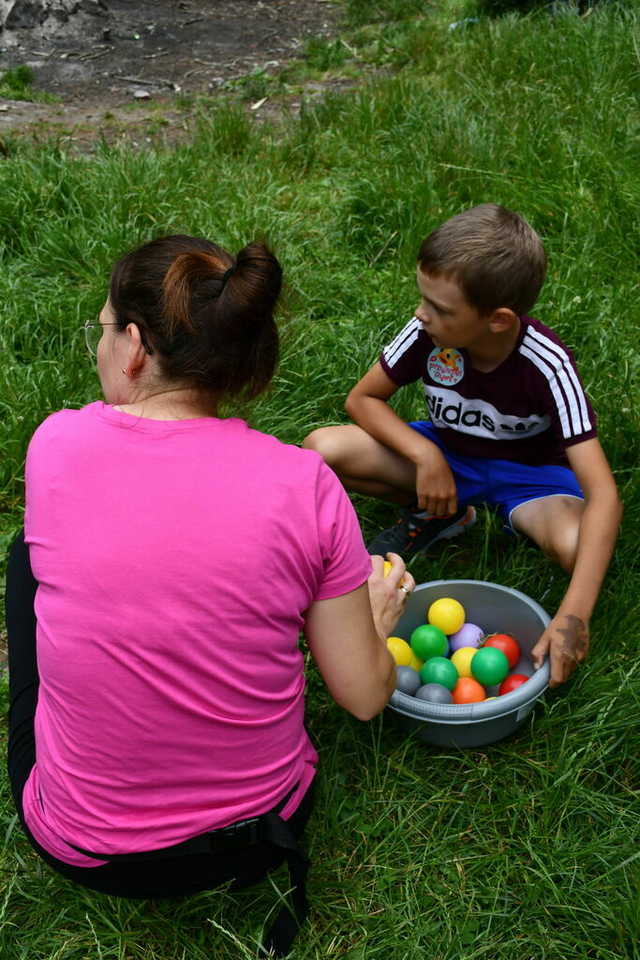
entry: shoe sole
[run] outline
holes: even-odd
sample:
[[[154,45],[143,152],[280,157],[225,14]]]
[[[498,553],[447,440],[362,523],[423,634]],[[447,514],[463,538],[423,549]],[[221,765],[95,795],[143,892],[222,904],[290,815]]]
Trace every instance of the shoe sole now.
[[[443,531],[435,537],[418,552],[422,553],[439,540],[446,540],[454,538],[466,532],[469,528],[475,524],[477,517],[477,512],[473,506],[469,506],[465,515],[462,519],[458,521],[450,527]]]

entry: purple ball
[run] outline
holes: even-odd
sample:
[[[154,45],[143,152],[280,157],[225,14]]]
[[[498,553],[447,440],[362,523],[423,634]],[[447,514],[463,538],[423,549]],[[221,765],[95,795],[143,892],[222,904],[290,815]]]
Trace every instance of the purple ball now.
[[[449,636],[449,640],[450,650],[452,653],[463,647],[472,647],[476,648],[480,646],[481,642],[485,635],[485,631],[480,627],[472,623],[465,623],[457,632]]]

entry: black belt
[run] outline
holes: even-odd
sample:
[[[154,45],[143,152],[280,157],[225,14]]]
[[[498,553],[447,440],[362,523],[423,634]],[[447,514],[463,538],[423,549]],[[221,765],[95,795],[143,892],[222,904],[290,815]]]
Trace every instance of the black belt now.
[[[265,938],[264,949],[280,957],[288,953],[299,930],[308,915],[308,905],[306,895],[306,878],[309,862],[299,845],[296,837],[288,823],[278,815],[298,786],[296,786],[274,809],[258,816],[215,830],[197,836],[169,847],[128,854],[101,854],[69,844],[76,850],[91,858],[113,862],[137,862],[166,859],[181,856],[212,853],[242,849],[260,843],[271,845],[283,851],[288,864],[291,884],[290,893],[293,911],[287,906],[282,907]]]

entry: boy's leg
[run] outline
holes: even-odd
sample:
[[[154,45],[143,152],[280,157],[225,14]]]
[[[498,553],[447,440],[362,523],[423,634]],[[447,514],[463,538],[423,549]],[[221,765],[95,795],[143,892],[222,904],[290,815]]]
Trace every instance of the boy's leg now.
[[[468,465],[454,456],[450,462],[462,505],[452,517],[438,518],[415,512],[416,495],[415,490],[416,474],[414,465],[370,436],[367,432],[355,425],[317,429],[305,439],[303,446],[315,449],[336,472],[347,489],[394,502],[405,507],[397,522],[377,535],[367,546],[371,553],[385,555],[390,552],[398,553],[406,560],[427,549],[438,540],[451,538],[466,531],[476,520],[475,508],[466,505],[470,499],[465,495],[478,486],[478,477],[469,478],[466,474]],[[437,435],[429,422],[416,422],[409,424],[440,447]]]
[[[491,482],[489,502],[499,507],[508,529],[526,534],[551,558],[567,572],[572,572],[576,556],[579,533],[584,507],[583,494],[575,475],[569,467],[558,465],[546,465],[534,466],[499,460],[490,461]]]
[[[584,501],[577,496],[571,495],[555,494],[526,501],[512,510],[510,516],[511,523],[514,529],[527,535],[552,559],[556,562],[568,573],[572,572],[576,556],[580,526],[584,509]]]
[[[416,470],[412,463],[378,441],[356,424],[316,429],[303,440],[303,447],[317,451],[340,478],[345,487],[349,490],[403,505],[409,505],[415,501]]]

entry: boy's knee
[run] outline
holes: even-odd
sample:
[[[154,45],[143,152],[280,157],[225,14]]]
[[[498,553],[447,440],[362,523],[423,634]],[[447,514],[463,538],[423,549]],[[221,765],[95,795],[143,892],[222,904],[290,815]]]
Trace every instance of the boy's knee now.
[[[577,552],[577,538],[564,533],[561,538],[557,538],[551,543],[546,551],[553,560],[557,563],[568,573],[572,573],[574,568]]]
[[[338,462],[340,445],[335,436],[335,428],[329,427],[324,427],[315,430],[305,437],[302,443],[303,448],[316,451],[328,465],[335,466]]]
[[[577,554],[581,516],[574,511],[567,511],[565,522],[556,524],[550,533],[544,547],[546,553],[568,573],[572,574]]]

